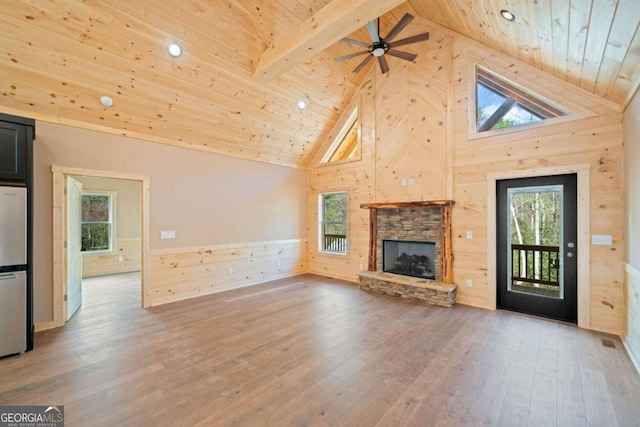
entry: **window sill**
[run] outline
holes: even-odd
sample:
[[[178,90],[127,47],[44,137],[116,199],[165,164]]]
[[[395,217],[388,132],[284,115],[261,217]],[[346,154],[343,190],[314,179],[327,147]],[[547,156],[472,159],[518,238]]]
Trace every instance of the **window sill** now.
[[[324,255],[336,256],[343,257],[347,257],[348,255],[349,254],[345,252],[345,253],[334,252],[319,250],[318,253]]]

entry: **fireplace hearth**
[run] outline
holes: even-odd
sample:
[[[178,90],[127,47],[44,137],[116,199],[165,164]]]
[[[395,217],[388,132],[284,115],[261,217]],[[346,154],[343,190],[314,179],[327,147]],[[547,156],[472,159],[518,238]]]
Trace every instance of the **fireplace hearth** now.
[[[385,272],[432,280],[436,280],[435,267],[435,242],[419,242],[413,241],[383,240],[383,271]]]

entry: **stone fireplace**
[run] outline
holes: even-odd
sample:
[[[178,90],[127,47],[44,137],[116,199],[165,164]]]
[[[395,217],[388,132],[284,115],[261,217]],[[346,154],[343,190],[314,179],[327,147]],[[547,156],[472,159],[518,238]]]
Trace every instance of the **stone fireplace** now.
[[[370,209],[370,243],[368,271],[359,273],[360,288],[402,297],[421,300],[431,304],[449,307],[455,303],[455,294],[456,286],[452,284],[452,267],[450,211],[454,201],[422,201],[418,202],[364,204],[360,207]]]

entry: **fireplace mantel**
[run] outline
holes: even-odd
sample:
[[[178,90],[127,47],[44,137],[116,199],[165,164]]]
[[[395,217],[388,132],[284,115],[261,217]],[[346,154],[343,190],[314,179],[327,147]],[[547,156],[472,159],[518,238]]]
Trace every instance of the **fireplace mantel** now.
[[[392,209],[430,207],[435,207],[454,206],[454,200],[435,200],[433,201],[422,201],[400,202],[371,203],[360,204],[360,208],[369,209]]]
[[[442,275],[441,280],[443,284],[453,284],[453,278],[452,263],[453,265],[452,242],[451,219],[451,208],[454,204],[454,200],[436,200],[432,201],[391,202],[379,203],[369,203],[361,204],[360,207],[364,209],[370,209],[370,229],[368,270],[372,272],[376,271],[377,258],[378,232],[378,210],[383,209],[406,209],[429,208],[439,208],[440,212],[441,240],[441,257]]]

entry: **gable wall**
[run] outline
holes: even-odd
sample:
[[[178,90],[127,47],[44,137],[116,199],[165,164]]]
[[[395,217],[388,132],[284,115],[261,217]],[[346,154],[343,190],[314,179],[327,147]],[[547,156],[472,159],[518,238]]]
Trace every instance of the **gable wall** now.
[[[356,281],[358,271],[368,268],[369,210],[359,208],[362,203],[410,200],[430,200],[447,198],[447,91],[450,77],[453,39],[449,36],[426,26],[418,19],[411,24],[414,32],[430,31],[430,41],[420,44],[420,53],[414,64],[392,58],[388,59],[391,72],[382,76],[376,63],[356,95],[361,107],[361,160],[318,166],[319,159],[332,141],[326,141],[319,151],[313,166],[309,169],[308,216],[309,263],[311,272]],[[349,250],[346,256],[318,252],[318,195],[324,192],[346,190],[349,194]],[[409,178],[414,178],[414,185],[408,185]],[[402,185],[402,179],[407,180],[407,185]]]
[[[591,262],[588,271],[591,279],[590,296],[582,311],[589,314],[584,327],[618,334],[622,331],[623,303],[623,262],[622,157],[623,153],[621,114],[615,111],[615,106],[496,52],[428,28],[432,37],[414,64],[391,63],[391,73],[382,77],[376,69],[360,92],[364,109],[375,110],[363,118],[362,161],[338,165],[312,166],[309,173],[309,226],[310,268],[312,272],[356,281],[360,265],[367,266],[369,227],[368,212],[359,208],[359,203],[370,202],[454,199],[453,217],[454,282],[460,285],[472,278],[473,287],[458,287],[458,303],[495,309],[495,289],[490,289],[488,257],[488,175],[495,174],[584,167],[590,176],[589,194],[590,234],[612,234],[614,246],[590,246]],[[560,101],[581,115],[581,119],[504,133],[480,139],[469,138],[468,102],[473,84],[473,63],[480,63],[492,70],[527,86],[553,100]],[[350,250],[347,256],[325,255],[317,251],[317,194],[340,189],[350,190]],[[401,186],[401,179],[414,177],[415,187]],[[474,239],[466,240],[466,231],[472,231]]]

